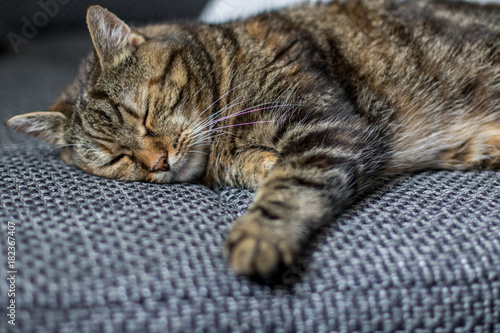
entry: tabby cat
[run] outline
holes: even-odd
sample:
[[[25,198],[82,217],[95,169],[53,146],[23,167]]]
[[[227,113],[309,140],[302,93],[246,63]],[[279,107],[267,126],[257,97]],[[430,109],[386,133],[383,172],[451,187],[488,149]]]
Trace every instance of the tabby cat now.
[[[498,169],[500,165],[500,7],[453,2],[393,1],[348,1],[325,4],[305,4],[228,23],[215,25],[199,23],[166,24],[131,28],[107,10],[95,5],[88,9],[87,22],[95,50],[85,61],[77,78],[49,111],[30,113],[14,117],[6,123],[10,128],[39,138],[60,147],[62,160],[92,174],[124,180],[164,183],[179,182],[198,182],[210,186],[220,184],[259,189],[246,214],[236,219],[226,240],[225,249],[231,266],[236,273],[265,279],[292,264],[314,230],[330,221],[358,196],[382,181],[400,174],[428,168],[466,169]]]

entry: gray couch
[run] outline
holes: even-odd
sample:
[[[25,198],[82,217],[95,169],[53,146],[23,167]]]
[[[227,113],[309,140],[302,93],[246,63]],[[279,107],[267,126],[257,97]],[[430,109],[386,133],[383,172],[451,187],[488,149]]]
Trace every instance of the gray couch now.
[[[500,332],[500,172],[466,172],[432,171],[399,178],[363,197],[337,219],[318,233],[295,267],[284,275],[282,284],[267,286],[234,275],[226,263],[221,247],[231,221],[247,207],[253,195],[250,191],[225,187],[214,189],[188,184],[165,185],[123,182],[96,177],[64,164],[52,147],[0,127],[0,257],[4,258],[0,267],[0,332],[334,332],[411,332]],[[6,44],[0,58],[0,123],[14,115],[48,108],[76,73],[80,60],[91,48],[90,39],[85,32],[68,30],[62,33],[40,33],[15,54]],[[6,258],[9,226],[15,225],[15,261],[13,269],[9,268]],[[15,298],[15,327],[9,325],[6,309]],[[8,297],[10,270],[15,271],[15,297]]]

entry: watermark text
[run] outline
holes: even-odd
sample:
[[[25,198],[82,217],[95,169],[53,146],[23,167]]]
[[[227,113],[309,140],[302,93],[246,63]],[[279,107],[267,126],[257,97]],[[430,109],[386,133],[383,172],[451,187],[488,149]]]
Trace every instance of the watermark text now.
[[[14,223],[8,221],[7,230],[7,276],[8,286],[7,295],[8,299],[7,314],[8,319],[7,320],[8,324],[15,326],[16,324],[16,279],[17,275],[16,264],[16,227]]]
[[[34,13],[31,18],[24,16],[20,19],[23,23],[20,34],[13,32],[9,32],[7,36],[15,53],[19,53],[19,48],[22,44],[26,44],[38,34],[40,28],[44,27],[49,23],[49,19],[55,17],[59,12],[60,6],[66,4],[71,0],[39,0],[37,4],[40,8],[40,10]]]

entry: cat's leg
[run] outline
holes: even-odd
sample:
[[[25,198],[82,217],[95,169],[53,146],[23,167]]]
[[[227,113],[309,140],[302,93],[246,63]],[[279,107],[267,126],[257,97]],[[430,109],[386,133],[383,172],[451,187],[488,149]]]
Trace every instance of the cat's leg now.
[[[491,120],[479,114],[478,116],[469,118],[464,117],[455,122],[442,121],[437,128],[429,128],[424,125],[420,126],[400,127],[393,137],[392,149],[394,153],[386,168],[387,174],[398,174],[426,169],[451,169],[458,170],[485,169],[496,170],[500,169],[500,122]]]
[[[465,135],[458,137],[455,134],[454,143],[456,147],[444,150],[439,157],[440,162],[442,167],[453,169],[485,169],[496,170],[500,169],[500,123],[496,122],[492,122],[478,126],[475,130],[473,126],[469,126],[473,130],[468,130]],[[450,133],[449,137],[453,137]]]
[[[265,177],[277,161],[277,152],[272,149],[265,149],[261,147],[249,147],[251,148],[241,149],[235,152],[229,161],[225,162],[225,167],[220,169],[223,171],[221,176],[224,183],[229,185],[247,188],[256,189],[260,187]]]
[[[360,193],[371,186],[377,179],[389,155],[383,141],[378,132],[360,120],[352,118],[298,127],[289,131],[278,144],[278,160],[265,179],[247,213],[234,222],[226,242],[226,250],[231,266],[237,273],[262,277],[272,276],[281,266],[291,265],[312,232],[337,214]]]

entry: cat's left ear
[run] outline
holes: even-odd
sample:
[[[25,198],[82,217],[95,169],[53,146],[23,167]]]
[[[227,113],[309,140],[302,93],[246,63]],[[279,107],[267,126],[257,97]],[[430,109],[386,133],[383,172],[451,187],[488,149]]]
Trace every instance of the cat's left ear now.
[[[43,111],[41,112],[36,112],[20,115],[13,117],[6,122],[6,126],[18,132],[32,136],[55,145],[64,145],[64,129],[67,122],[67,117],[60,112],[56,111]]]
[[[131,30],[129,26],[112,13],[97,5],[89,7],[87,13],[87,23],[95,49],[96,49],[101,65],[103,69],[109,68],[115,66],[132,54],[135,49],[145,42],[145,38],[138,33]]]

